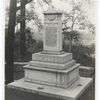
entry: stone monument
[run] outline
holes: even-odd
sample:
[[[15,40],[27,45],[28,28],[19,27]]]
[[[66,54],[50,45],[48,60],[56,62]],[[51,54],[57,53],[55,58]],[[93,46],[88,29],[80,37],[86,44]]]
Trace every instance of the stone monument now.
[[[33,54],[32,57],[32,61],[29,62],[29,65],[24,66],[25,72],[25,81],[33,82],[41,84],[50,85],[63,88],[66,88],[74,82],[79,79],[79,64],[76,64],[75,60],[72,59],[72,54],[70,53],[64,53],[62,50],[62,22],[61,17],[62,19],[62,13],[56,10],[55,8],[51,7],[47,10],[49,11],[44,12],[44,31],[43,51],[38,53]]]
[[[25,73],[25,77],[22,79],[17,81],[10,84],[8,85],[11,86],[19,88],[17,87],[21,88],[19,89],[23,88],[29,91],[31,89],[32,92],[36,91],[43,94],[46,94],[63,97],[63,98],[76,99],[89,84],[91,83],[92,79],[90,78],[84,78],[80,77],[79,72],[79,68],[80,64],[77,64],[73,58],[72,53],[66,53],[62,51],[62,12],[59,11],[54,8],[55,7],[50,6],[48,10],[44,12],[44,27],[43,46],[43,51],[32,55],[32,61],[30,61],[28,65],[24,66]],[[38,87],[42,87],[43,91],[38,89]]]

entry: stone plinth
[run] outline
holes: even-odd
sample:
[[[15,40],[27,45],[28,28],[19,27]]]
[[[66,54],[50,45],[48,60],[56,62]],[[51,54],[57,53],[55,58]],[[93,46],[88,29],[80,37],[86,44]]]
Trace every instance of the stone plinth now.
[[[9,84],[8,85],[9,88],[11,88],[19,90],[25,91],[29,93],[33,93],[34,96],[35,94],[38,95],[38,98],[39,100],[42,98],[39,98],[40,96],[44,96],[44,98],[46,100],[45,98],[48,97],[48,98],[50,97],[55,98],[51,100],[53,100],[57,99],[58,100],[74,100],[78,99],[81,94],[89,87],[92,82],[92,78],[86,78],[80,77],[80,79],[72,84],[71,86],[66,89],[62,88],[47,86],[48,85],[37,84],[29,82],[24,81],[24,79],[21,79],[16,81]]]
[[[66,88],[72,84],[77,80],[79,79],[79,64],[77,64],[67,70],[61,70],[53,69],[49,69],[41,67],[41,68],[39,67],[29,66],[30,65],[24,66],[25,72],[25,81],[26,81],[42,84],[49,85],[57,87]]]

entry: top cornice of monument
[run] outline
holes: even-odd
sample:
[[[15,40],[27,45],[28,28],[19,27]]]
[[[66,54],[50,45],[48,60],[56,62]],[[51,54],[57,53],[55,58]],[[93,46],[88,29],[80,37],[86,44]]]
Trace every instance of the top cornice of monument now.
[[[48,10],[43,12],[45,13],[43,14],[62,14],[62,12],[57,10],[54,6],[49,6]]]

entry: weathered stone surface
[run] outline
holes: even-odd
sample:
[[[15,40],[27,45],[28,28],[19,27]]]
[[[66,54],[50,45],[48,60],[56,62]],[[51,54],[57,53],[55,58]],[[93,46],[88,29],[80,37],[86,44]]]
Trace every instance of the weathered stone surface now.
[[[32,55],[32,60],[37,61],[45,62],[58,63],[64,63],[69,61],[72,60],[72,53],[66,53],[59,55],[48,54],[44,54],[40,52],[38,53],[36,53]]]
[[[46,46],[56,46],[57,44],[57,27],[46,27],[45,31],[46,31],[45,35],[46,33],[45,38],[45,40],[46,44],[45,42]]]
[[[59,87],[66,88],[78,79],[79,79],[79,64],[76,64],[76,65],[72,67],[67,70],[62,70],[50,69],[42,68],[31,66],[25,66],[25,81],[33,82],[41,84],[49,85]]]
[[[20,90],[25,91],[29,93],[33,93],[33,95],[35,94],[39,94],[38,95],[39,98],[41,95],[49,98],[50,97],[51,97],[55,98],[51,100],[55,100],[57,97],[57,100],[77,100],[82,93],[89,87],[92,82],[92,78],[87,78],[79,77],[81,78],[69,87],[67,89],[63,88],[53,87],[45,85],[39,84],[37,84],[29,82],[24,81],[24,79],[21,79],[16,81],[9,84],[8,85],[9,88]]]

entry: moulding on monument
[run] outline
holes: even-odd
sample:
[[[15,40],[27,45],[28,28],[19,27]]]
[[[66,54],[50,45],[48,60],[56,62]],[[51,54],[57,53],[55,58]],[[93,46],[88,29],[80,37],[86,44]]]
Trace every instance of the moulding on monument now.
[[[75,60],[71,60],[67,62],[62,64],[58,63],[53,63],[49,62],[51,63],[47,62],[35,61],[30,61],[29,64],[31,66],[42,67],[47,68],[60,69],[64,69],[62,70],[67,69],[70,67],[74,66],[75,64]]]
[[[74,69],[79,67],[80,65],[81,64],[76,64],[70,68],[66,70],[58,69],[60,70],[56,69],[52,69],[40,67],[33,66],[27,65],[23,66],[23,68],[28,69],[29,69],[32,70],[30,69],[35,70],[33,69],[38,70],[50,72],[54,72],[57,73],[55,72],[63,73],[67,73],[73,71]]]

